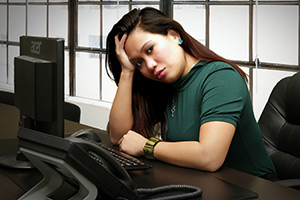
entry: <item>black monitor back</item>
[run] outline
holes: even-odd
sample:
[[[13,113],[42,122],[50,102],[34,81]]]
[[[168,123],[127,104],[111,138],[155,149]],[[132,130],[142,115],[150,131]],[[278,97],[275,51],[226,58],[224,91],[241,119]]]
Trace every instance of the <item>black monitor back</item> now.
[[[20,119],[20,126],[28,128],[58,136],[63,137],[64,133],[63,108],[64,96],[64,40],[59,38],[46,38],[42,37],[20,36],[20,56],[15,57],[15,106],[19,109],[21,114]]]

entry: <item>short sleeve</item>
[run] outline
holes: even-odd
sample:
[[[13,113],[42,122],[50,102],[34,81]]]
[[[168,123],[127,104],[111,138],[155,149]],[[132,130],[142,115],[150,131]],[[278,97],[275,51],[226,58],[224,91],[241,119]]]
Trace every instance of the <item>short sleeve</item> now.
[[[200,119],[202,124],[206,122],[213,121],[224,121],[232,124],[237,127],[243,109],[247,98],[248,93],[248,89],[244,79],[242,77],[236,70],[226,63],[217,62],[219,63],[211,63],[215,66],[210,67],[210,71],[207,75],[202,87],[202,96],[200,104],[201,114]]]

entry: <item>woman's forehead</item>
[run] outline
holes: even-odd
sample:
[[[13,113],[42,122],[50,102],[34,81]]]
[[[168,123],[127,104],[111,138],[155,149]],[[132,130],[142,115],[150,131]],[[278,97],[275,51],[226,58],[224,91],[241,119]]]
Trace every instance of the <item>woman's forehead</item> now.
[[[152,39],[150,38],[154,38],[156,37],[155,34],[148,32],[145,31],[141,29],[136,29],[129,34],[125,43],[125,49],[129,49],[141,50],[144,45],[150,40]]]

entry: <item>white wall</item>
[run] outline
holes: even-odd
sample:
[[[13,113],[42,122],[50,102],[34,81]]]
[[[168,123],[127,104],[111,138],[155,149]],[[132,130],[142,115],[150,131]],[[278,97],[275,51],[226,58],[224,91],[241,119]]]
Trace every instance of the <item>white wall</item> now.
[[[108,122],[109,114],[111,106],[111,103],[102,102],[84,99],[82,99],[75,97],[67,97],[66,100],[67,101],[77,105],[81,108],[81,116],[80,123],[93,127],[98,129],[105,130]]]

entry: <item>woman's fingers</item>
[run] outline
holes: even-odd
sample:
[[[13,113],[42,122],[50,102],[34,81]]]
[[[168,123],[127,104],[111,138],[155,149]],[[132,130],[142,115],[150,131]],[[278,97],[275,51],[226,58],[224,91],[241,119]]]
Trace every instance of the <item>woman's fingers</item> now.
[[[115,42],[116,50],[115,48],[116,54],[121,65],[123,70],[124,69],[135,70],[135,68],[129,60],[129,59],[125,51],[125,43],[127,38],[127,34],[124,34],[121,39],[120,41],[117,34],[115,37]]]

